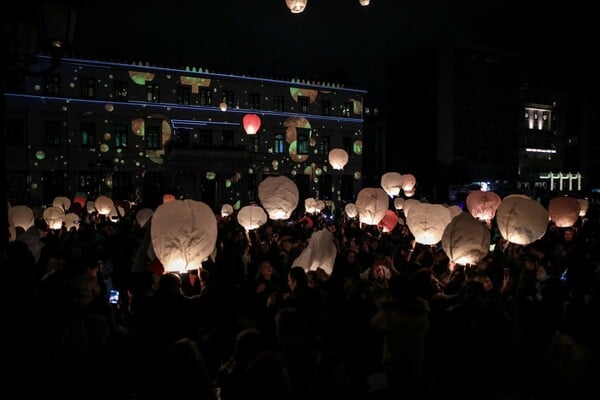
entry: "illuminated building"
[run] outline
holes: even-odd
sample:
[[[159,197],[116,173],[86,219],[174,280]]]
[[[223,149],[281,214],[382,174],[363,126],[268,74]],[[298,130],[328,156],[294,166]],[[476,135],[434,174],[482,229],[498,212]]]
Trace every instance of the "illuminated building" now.
[[[152,206],[159,204],[164,193],[201,200],[219,210],[222,204],[242,205],[255,200],[258,183],[270,175],[286,175],[297,183],[301,198],[318,197],[325,200],[352,201],[362,185],[358,177],[362,170],[363,102],[364,90],[347,88],[339,84],[292,80],[288,81],[210,72],[201,68],[174,68],[70,58],[62,58],[49,75],[32,76],[8,86],[6,95],[5,134],[7,161],[8,199],[13,204],[48,204],[54,197],[86,192],[91,199],[102,194],[118,199],[136,199]],[[328,152],[334,148],[343,148],[349,153],[349,161],[343,171],[333,170],[328,163]],[[256,114],[260,119],[260,130],[255,134],[247,134],[241,122],[247,114]],[[37,61],[41,70],[53,60],[39,55]]]

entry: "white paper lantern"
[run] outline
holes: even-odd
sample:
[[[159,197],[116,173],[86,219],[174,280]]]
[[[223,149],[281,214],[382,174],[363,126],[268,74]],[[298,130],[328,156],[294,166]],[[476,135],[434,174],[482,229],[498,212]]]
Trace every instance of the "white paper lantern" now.
[[[363,6],[368,6],[370,4],[370,0],[359,0],[360,5]]]
[[[313,271],[319,268],[323,269],[327,274],[331,275],[337,252],[337,248],[334,241],[333,234],[327,229],[322,229],[312,233],[306,246],[298,257],[293,261],[292,265],[302,267],[307,271]]]
[[[451,216],[450,211],[444,206],[439,204],[419,203],[411,206],[409,214],[406,217],[406,222],[411,232],[415,238],[416,242],[426,245],[432,245],[437,243],[441,240],[444,230],[451,221]]]
[[[138,224],[140,227],[144,227],[148,221],[152,218],[154,212],[152,209],[148,208],[143,208],[139,210],[138,210],[136,214],[136,220]]]
[[[388,202],[389,202],[387,194],[382,188],[364,188],[358,194],[356,202],[356,209],[357,207],[360,222],[369,225],[377,225],[383,218],[388,208]]]
[[[550,219],[554,222],[557,227],[561,228],[572,227],[578,220],[580,213],[580,203],[575,197],[562,196],[560,197],[556,197],[551,199],[548,205],[548,211]]]
[[[222,217],[226,217],[232,215],[234,212],[233,206],[229,204],[223,204],[221,208],[221,215]]]
[[[110,212],[107,217],[110,221],[115,223],[119,221],[125,214],[125,210],[123,207],[119,206],[113,206]]]
[[[325,201],[320,200],[316,200],[318,201],[315,201],[315,210],[317,213],[321,213],[325,208],[326,206],[324,202]]]
[[[99,214],[104,215],[106,216],[110,214],[114,206],[114,203],[112,199],[106,196],[100,196],[94,201],[95,208],[98,212]]]
[[[406,193],[407,192],[412,192],[414,195],[414,190],[416,183],[416,178],[411,174],[406,174],[402,175],[402,177],[403,181],[402,186],[402,190]]]
[[[442,248],[451,261],[462,265],[475,264],[488,254],[491,237],[490,232],[484,224],[476,219],[470,213],[461,212],[461,214],[452,219],[445,229],[442,236]]]
[[[87,213],[92,214],[90,213],[96,212],[95,202],[91,200],[90,200],[86,202],[86,207]]]
[[[9,224],[15,227],[20,227],[26,231],[34,225],[35,221],[33,211],[30,207],[23,205],[18,205],[16,206],[11,206],[8,210],[8,216]]]
[[[348,162],[349,158],[348,153],[343,149],[339,148],[335,148],[330,151],[328,157],[329,162],[333,169],[337,170],[341,170],[345,167]]]
[[[308,198],[306,198],[304,204],[305,208],[305,212],[310,213],[315,213],[316,211],[316,201],[314,198],[310,197]]]
[[[69,210],[69,209],[71,205],[71,201],[68,197],[62,196],[57,196],[53,201],[53,207],[61,208],[65,211]]]
[[[185,200],[176,200],[161,204],[155,211],[152,218],[151,231],[151,240],[154,252],[167,272],[175,272],[201,268],[203,262],[211,253],[214,249],[217,237],[217,223],[215,215],[209,206],[203,202],[187,199]]]
[[[396,210],[402,210],[404,206],[404,199],[400,197],[398,197],[394,199],[394,206]]]
[[[402,188],[403,182],[403,178],[401,174],[397,172],[388,172],[383,174],[380,181],[381,186],[390,197],[398,196]]]
[[[411,197],[415,195],[415,191],[413,188],[412,190],[408,190],[404,191],[404,195],[407,197]]]
[[[346,204],[344,209],[346,214],[349,218],[354,218],[358,215],[358,211],[355,204],[353,203],[350,203]]]
[[[78,215],[74,213],[67,213],[64,218],[65,228],[69,231],[73,228],[75,228],[75,230],[78,230],[80,226],[81,219],[80,219],[79,215]]]
[[[448,209],[450,212],[452,220],[453,219],[458,216],[462,214],[463,212],[462,208],[456,205],[451,205],[453,206],[449,206]]]
[[[403,204],[403,210],[405,217],[407,217],[409,213],[411,208],[415,205],[421,204],[422,203],[418,200],[414,199],[406,199]]]
[[[284,220],[289,218],[297,206],[299,198],[299,193],[296,184],[290,179],[284,176],[270,176],[265,179],[259,184],[258,191],[258,196],[261,204],[267,212],[270,219],[277,220]]]
[[[580,208],[579,216],[583,218],[586,214],[588,210],[589,206],[589,201],[586,199],[578,199],[579,204]]]
[[[524,195],[516,194],[505,196],[496,212],[496,222],[500,233],[502,237],[512,243],[522,245],[527,245],[539,239],[545,234],[549,219],[549,215],[546,209],[539,203]]]
[[[495,192],[476,190],[469,193],[466,198],[466,202],[467,208],[473,217],[482,221],[491,221],[495,216],[497,210],[502,200]]]
[[[263,225],[267,222],[268,217],[266,213],[263,208],[255,205],[249,205],[241,208],[237,215],[237,219],[238,223],[248,231],[256,229]]]
[[[303,12],[307,4],[307,0],[286,0],[286,4],[287,6],[293,14],[299,13]]]
[[[58,230],[56,229],[61,229],[65,218],[65,213],[63,209],[58,207],[49,207],[44,210],[43,214],[43,218],[47,225],[49,229]]]

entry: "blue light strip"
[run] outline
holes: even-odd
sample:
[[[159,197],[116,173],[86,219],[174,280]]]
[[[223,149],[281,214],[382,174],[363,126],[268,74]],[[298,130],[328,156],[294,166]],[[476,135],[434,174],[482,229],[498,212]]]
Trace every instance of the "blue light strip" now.
[[[178,125],[204,126],[211,125],[221,125],[236,126],[240,126],[240,123],[225,122],[215,121],[190,120],[175,119],[171,119],[171,124],[172,122],[173,126]]]
[[[137,70],[158,71],[182,74],[185,76],[196,75],[206,77],[245,80],[278,84],[295,87],[300,87],[321,88],[329,90],[336,90],[353,93],[359,93],[364,95],[368,93],[365,89],[355,89],[321,85],[316,85],[304,83],[264,78],[255,78],[251,77],[227,74],[191,71],[173,68],[147,66],[131,64],[90,60],[83,60],[65,57],[60,61],[78,64],[101,67],[111,66],[131,70],[135,69]],[[38,55],[37,58],[41,59],[52,60],[51,56]]]
[[[5,93],[5,97],[11,97],[44,101],[50,100],[71,103],[93,104],[102,105],[110,104],[129,107],[138,106],[145,108],[159,108],[163,111],[170,111],[167,109],[176,109],[192,111],[204,111],[218,113],[235,113],[242,114],[255,113],[263,116],[286,117],[304,117],[309,120],[328,121],[352,123],[363,123],[364,119],[360,118],[337,117],[295,113],[287,112],[278,112],[262,110],[228,108],[226,111],[221,111],[218,107],[182,105],[173,103],[156,103],[136,101],[121,102],[117,101],[71,98],[11,93]]]

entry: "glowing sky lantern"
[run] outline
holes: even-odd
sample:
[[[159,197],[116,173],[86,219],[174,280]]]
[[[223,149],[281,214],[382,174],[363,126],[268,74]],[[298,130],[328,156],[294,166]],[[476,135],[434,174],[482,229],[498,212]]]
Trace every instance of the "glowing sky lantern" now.
[[[114,204],[110,212],[107,217],[111,222],[115,223],[119,221],[120,219],[124,217],[125,213],[125,209],[122,207]]]
[[[307,0],[286,0],[286,4],[287,6],[293,14],[299,13],[303,12],[307,4]]]
[[[405,198],[406,197],[411,197],[415,195],[415,191],[413,188],[412,190],[408,190],[404,191]]]
[[[325,208],[326,206],[324,201],[322,200],[316,200],[315,203],[315,210],[317,213],[321,213]]]
[[[554,222],[557,227],[561,228],[572,227],[578,220],[580,212],[580,205],[577,199],[573,197],[562,196],[560,197],[555,197],[551,199],[548,205],[548,211],[550,219]]]
[[[473,217],[482,221],[491,221],[495,216],[497,209],[501,203],[502,200],[500,196],[493,192],[487,191],[476,190],[469,193],[466,198],[466,204],[469,211]]]
[[[414,205],[419,204],[420,204],[420,201],[415,199],[406,199],[403,203],[403,211],[405,216],[408,216],[410,210]]]
[[[398,196],[402,187],[403,179],[401,174],[397,172],[387,172],[381,176],[380,184],[383,189],[391,198]]]
[[[398,197],[394,199],[394,206],[396,210],[402,210],[404,206],[404,199],[400,197]]]
[[[65,211],[69,210],[69,209],[71,205],[71,201],[68,197],[62,196],[58,196],[54,198],[52,205],[55,207],[63,209]]]
[[[409,192],[414,190],[416,183],[416,178],[411,174],[403,174],[402,177],[403,179],[402,190],[406,192]]]
[[[305,271],[315,271],[319,268],[323,270],[329,275],[331,274],[337,253],[337,247],[336,247],[332,232],[325,228],[312,233],[306,246],[298,257],[293,261],[292,265],[303,267]]]
[[[226,111],[228,107],[226,102],[224,101],[222,101],[219,105],[220,110],[224,112]]]
[[[524,195],[518,194],[512,194],[503,198],[501,203],[497,210],[495,219],[500,233],[502,237],[512,243],[520,245],[527,245],[541,238],[545,234],[549,219],[549,215],[547,211],[541,204],[530,198]]]
[[[265,209],[271,219],[276,220],[288,219],[297,206],[299,198],[299,193],[296,184],[290,179],[284,176],[269,176],[260,183],[258,189],[258,196],[262,205]]]
[[[154,252],[167,272],[175,272],[201,268],[202,264],[213,251],[215,247],[217,236],[217,220],[211,208],[203,202],[187,199],[185,200],[177,200],[162,204],[154,212],[151,225],[151,240]]]
[[[94,203],[95,208],[98,212],[100,214],[105,216],[109,215],[112,210],[114,203],[112,199],[106,196],[101,195],[97,198]]]
[[[370,0],[359,0],[360,5],[363,6],[368,6],[370,4]]]
[[[176,199],[176,197],[172,194],[163,194],[162,200],[163,202],[163,204],[168,202],[175,201]]]
[[[25,231],[34,226],[35,220],[33,211],[30,207],[23,205],[17,205],[8,208],[8,218],[9,224],[15,227],[21,227]]]
[[[78,230],[80,226],[81,219],[77,214],[73,213],[67,213],[64,218],[65,228],[69,231],[73,228],[76,230]]]
[[[378,227],[381,227],[383,232],[386,233],[392,232],[394,228],[395,228],[399,221],[397,216],[395,212],[391,210],[388,209],[385,215],[381,221],[379,222]]]
[[[310,197],[308,198],[306,198],[304,202],[305,212],[308,213],[315,213],[316,211],[316,201],[314,198]]]
[[[358,194],[356,202],[356,207],[358,211],[360,222],[369,225],[377,225],[384,217],[388,208],[388,198],[386,192],[380,188],[363,188]]]
[[[245,132],[250,135],[256,134],[259,130],[261,125],[261,121],[259,116],[255,114],[247,114],[243,117],[243,121],[242,121]]]
[[[237,215],[237,220],[240,225],[247,231],[253,230],[258,228],[266,223],[268,219],[268,217],[266,213],[262,207],[254,205],[249,205],[241,208]]]
[[[453,219],[463,213],[463,209],[456,205],[451,205],[453,206],[449,206],[448,209],[450,212],[452,220]]]
[[[87,194],[84,192],[76,192],[73,199],[73,203],[78,203],[83,209],[86,205],[87,199]]]
[[[341,170],[345,167],[348,162],[349,158],[348,153],[343,149],[339,148],[335,148],[329,152],[328,157],[329,162],[333,169],[337,170]]]
[[[49,207],[44,210],[43,214],[43,218],[47,225],[49,229],[57,230],[62,228],[65,216],[65,213],[63,209],[58,207]]]
[[[140,227],[144,227],[148,221],[150,221],[155,211],[149,208],[143,208],[139,210],[138,210],[136,214],[136,221]]]
[[[462,212],[449,223],[445,229],[442,236],[442,248],[451,261],[462,265],[475,264],[488,254],[491,237],[489,229],[481,222],[476,219],[469,213]]]
[[[227,217],[233,214],[234,212],[233,206],[229,204],[223,204],[221,208],[221,216],[223,217]]]
[[[358,215],[358,211],[355,204],[353,203],[350,203],[346,204],[344,209],[346,214],[349,218],[354,218]]]
[[[580,209],[579,217],[584,217],[586,214],[588,210],[589,206],[589,201],[586,199],[577,199],[579,203]]]
[[[443,232],[452,219],[450,212],[445,206],[438,204],[420,203],[420,202],[411,206],[408,215],[406,215],[406,223],[413,234],[416,242],[426,245],[432,245],[438,243],[442,238]],[[405,211],[406,209],[406,201],[405,203]]]

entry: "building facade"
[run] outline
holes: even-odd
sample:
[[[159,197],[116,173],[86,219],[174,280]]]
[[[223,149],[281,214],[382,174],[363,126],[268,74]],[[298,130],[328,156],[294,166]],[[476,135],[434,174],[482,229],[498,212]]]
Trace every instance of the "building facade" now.
[[[71,58],[54,59],[39,55],[36,66],[45,73],[29,75],[18,81],[9,80],[6,85],[4,122],[8,200],[13,204],[48,204],[57,196],[72,196],[79,191],[93,199],[99,195],[140,202],[152,207],[160,204],[164,194],[200,200],[217,209],[223,204],[241,206],[257,199],[258,184],[269,175],[286,175],[296,182],[302,199],[312,197],[339,202],[352,201],[361,187],[364,90],[347,88],[339,84],[293,80],[289,81],[214,73],[194,68],[172,68]],[[331,169],[328,160],[329,150],[342,147],[349,154],[349,162],[342,171]],[[257,116],[261,126],[255,134],[247,133],[243,120]]]

